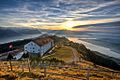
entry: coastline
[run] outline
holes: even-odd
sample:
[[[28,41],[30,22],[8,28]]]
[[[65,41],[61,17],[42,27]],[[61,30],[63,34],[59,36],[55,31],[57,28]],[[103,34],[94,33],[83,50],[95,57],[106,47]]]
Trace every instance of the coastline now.
[[[120,59],[120,54],[113,51],[110,51],[112,50],[103,46],[98,45],[85,41],[81,40],[78,38],[76,38],[68,37],[69,40],[75,42],[84,44],[87,48],[93,51],[95,51],[100,52],[100,53],[112,58],[112,57],[115,58]]]
[[[119,47],[115,47],[118,45],[113,45],[112,43],[110,44],[111,43],[106,43],[102,41],[94,39],[83,39],[79,38],[79,40],[86,41],[84,42],[92,43],[92,44],[101,46],[109,48],[110,50],[120,54],[120,49],[116,49]]]

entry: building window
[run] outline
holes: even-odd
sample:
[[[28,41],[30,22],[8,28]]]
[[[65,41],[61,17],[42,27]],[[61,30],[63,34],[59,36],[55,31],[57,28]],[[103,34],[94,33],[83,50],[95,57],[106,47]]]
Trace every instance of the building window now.
[[[27,49],[27,47],[24,48]]]
[[[32,42],[31,45],[33,45]]]

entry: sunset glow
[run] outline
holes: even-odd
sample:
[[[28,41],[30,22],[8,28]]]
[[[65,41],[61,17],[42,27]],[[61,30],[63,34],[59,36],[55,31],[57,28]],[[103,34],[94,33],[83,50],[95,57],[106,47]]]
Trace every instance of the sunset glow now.
[[[73,28],[71,27],[73,27],[77,24],[73,21],[68,21],[64,23],[63,22],[63,27],[68,30],[72,30]]]
[[[92,1],[76,0],[78,1],[70,0],[57,0],[47,1],[37,0],[39,1],[30,0],[30,2],[26,1],[21,1],[13,0],[4,4],[4,0],[3,0],[3,4],[1,0],[0,6],[1,5],[4,5],[0,7],[0,25],[4,27],[26,27],[42,29],[59,30],[63,29],[70,30],[87,30],[80,27],[80,29],[76,28],[78,29],[73,28],[76,26],[88,25],[93,24],[103,23],[119,21],[120,20],[120,16],[119,6],[120,4],[118,0],[108,1],[103,1],[103,0],[98,2],[90,0]],[[98,4],[99,2],[99,6]],[[15,4],[17,5],[14,5]],[[19,5],[20,4],[22,5]]]

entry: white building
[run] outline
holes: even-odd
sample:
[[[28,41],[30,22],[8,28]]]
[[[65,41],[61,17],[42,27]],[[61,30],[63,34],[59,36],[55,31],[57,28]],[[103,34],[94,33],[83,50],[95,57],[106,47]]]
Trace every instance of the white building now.
[[[24,50],[30,53],[34,53],[33,54],[35,53],[38,54],[42,55],[41,56],[49,50],[54,46],[54,42],[51,38],[45,37],[47,38],[43,37],[45,38],[40,38],[32,41],[25,45],[24,46]]]

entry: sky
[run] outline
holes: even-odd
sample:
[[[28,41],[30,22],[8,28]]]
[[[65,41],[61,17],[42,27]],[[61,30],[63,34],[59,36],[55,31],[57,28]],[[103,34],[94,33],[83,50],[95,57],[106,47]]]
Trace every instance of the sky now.
[[[45,29],[53,29],[57,30],[61,29],[74,30],[80,30],[80,28],[78,29],[72,27],[76,26],[85,25],[102,23],[106,23],[111,22],[120,21],[120,0],[0,0],[0,26],[3,27],[27,27]],[[81,30],[84,30],[82,27]]]

